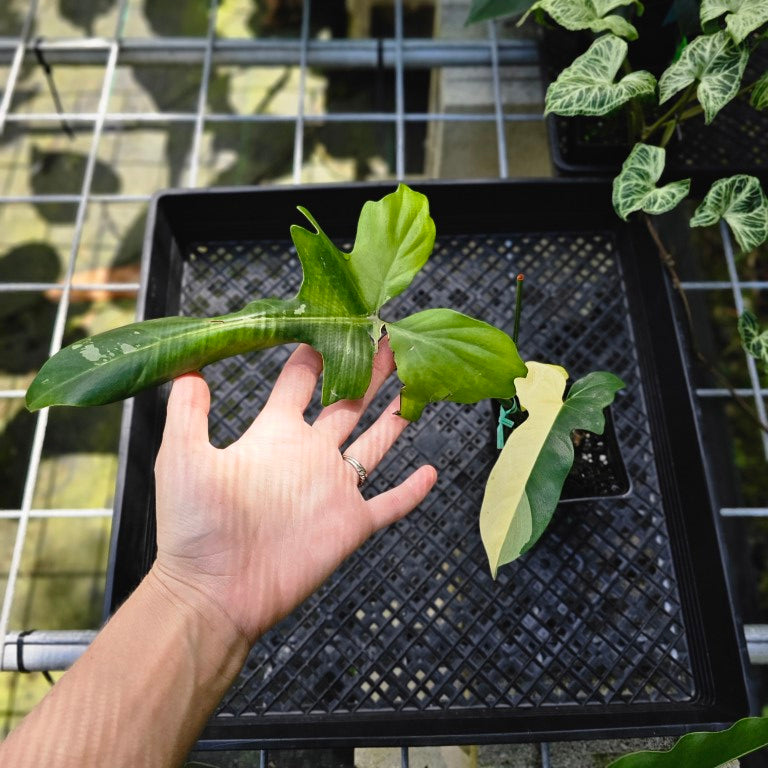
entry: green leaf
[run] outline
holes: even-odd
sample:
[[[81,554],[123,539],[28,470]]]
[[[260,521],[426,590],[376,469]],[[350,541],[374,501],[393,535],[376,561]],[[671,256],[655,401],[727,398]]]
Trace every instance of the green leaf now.
[[[700,14],[702,26],[726,13],[726,26],[729,34],[736,43],[740,43],[751,33],[768,22],[768,4],[763,0],[702,0]]]
[[[642,4],[636,0],[539,0],[531,6],[529,13],[538,10],[546,11],[555,21],[566,29],[574,31],[588,29],[596,33],[609,32],[629,40],[635,40],[638,36],[637,31],[631,23],[621,16],[609,13],[617,8],[624,6],[635,5],[642,10]]]
[[[410,420],[417,420],[426,404],[443,400],[461,403],[473,403],[485,398],[511,398],[515,393],[514,379],[525,375],[526,369],[511,338],[504,332],[488,324],[449,309],[426,309],[399,321],[387,323],[387,331],[396,362],[398,375],[405,385],[401,392],[400,414]]]
[[[693,83],[698,82],[696,93],[705,115],[705,121],[708,125],[720,110],[737,95],[749,55],[746,48],[736,44],[726,32],[721,31],[711,35],[699,36],[685,47],[679,59],[669,66],[659,79],[659,104],[664,103],[680,91]]]
[[[647,71],[632,72],[617,82],[613,82],[626,56],[628,46],[625,41],[613,35],[606,35],[597,39],[584,54],[580,56],[568,67],[562,71],[554,83],[547,89],[545,114],[552,113],[564,116],[584,115],[599,116],[610,112],[635,97],[654,95],[656,85],[655,78]]]
[[[466,22],[467,25],[500,17],[518,15],[528,10],[535,0],[473,0],[468,15]]]
[[[564,402],[563,395],[568,374],[562,367],[529,361],[527,377],[516,381],[517,393],[521,406],[528,411],[528,418],[512,432],[489,476],[480,514],[480,532],[494,579],[499,567],[514,560],[533,546],[549,524],[559,499],[563,484],[572,465],[574,456],[571,432],[577,428],[601,434],[604,428],[603,409],[613,401],[616,392],[624,386],[621,380],[608,372],[593,372],[574,383]]]
[[[623,164],[621,171],[613,182],[613,205],[617,214],[625,221],[631,212],[641,210],[650,214],[660,214],[673,209],[688,194],[690,187],[690,179],[672,182],[662,187],[657,187],[656,183],[663,172],[665,161],[665,148],[637,143]]]
[[[670,750],[662,752],[643,751],[625,755],[609,764],[608,768],[717,768],[756,750],[768,745],[768,718],[758,717],[751,717],[740,720],[725,731],[711,732],[694,732],[682,736]]]
[[[738,332],[744,349],[749,355],[758,360],[768,367],[768,330],[761,331],[759,325],[757,318],[752,312],[746,311],[740,315],[738,322]]]
[[[27,405],[32,410],[51,405],[94,405],[116,401],[222,358],[295,340],[309,343],[324,357],[323,404],[363,396],[370,379],[373,353],[383,325],[377,313],[382,304],[405,289],[431,253],[435,232],[426,197],[402,185],[378,202],[366,203],[361,213],[354,248],[350,255],[337,249],[305,210],[305,215],[315,227],[314,233],[296,225],[290,230],[305,275],[297,296],[285,301],[270,299],[255,301],[236,313],[216,318],[165,318],[126,326],[84,340],[60,351],[44,364],[27,393]]]
[[[759,110],[764,110],[768,105],[768,72],[766,72],[756,82],[752,90],[750,102],[753,107]]]
[[[713,184],[702,202],[695,211],[690,223],[691,227],[715,225],[723,218],[728,223],[736,240],[743,251],[751,251],[768,239],[768,202],[757,178],[749,175],[736,175],[718,180]]]

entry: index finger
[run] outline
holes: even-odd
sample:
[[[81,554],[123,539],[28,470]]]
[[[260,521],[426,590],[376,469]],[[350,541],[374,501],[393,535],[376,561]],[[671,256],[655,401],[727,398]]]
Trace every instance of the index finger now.
[[[303,414],[309,404],[317,384],[319,376],[322,370],[322,356],[307,344],[300,344],[291,355],[282,370],[263,409],[285,409],[296,410]]]

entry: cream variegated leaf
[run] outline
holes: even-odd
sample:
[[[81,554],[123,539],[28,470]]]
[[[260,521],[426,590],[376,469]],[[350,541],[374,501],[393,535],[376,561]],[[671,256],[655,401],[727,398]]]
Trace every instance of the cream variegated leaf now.
[[[701,36],[685,47],[679,59],[670,66],[662,75],[659,81],[659,103],[662,104],[693,83],[698,82],[696,94],[705,114],[705,121],[708,125],[723,107],[737,95],[748,58],[748,50],[743,46],[737,45],[726,32],[722,31],[714,34]]]
[[[637,38],[637,31],[633,25],[623,17],[610,12],[622,6],[636,5],[642,9],[642,5],[636,0],[537,0],[519,23],[524,21],[530,13],[536,10],[543,10],[560,25],[569,30],[575,31],[588,29],[596,33],[609,32],[632,41]]]
[[[624,384],[619,378],[607,372],[594,372],[575,382],[564,401],[563,396],[568,375],[562,367],[529,361],[526,376],[515,380],[520,404],[528,413],[527,419],[511,433],[488,478],[480,514],[480,532],[494,579],[500,566],[512,561],[531,548],[545,531],[557,506],[564,482],[572,465],[574,454],[571,434],[576,428],[602,434],[604,427],[603,409],[613,401],[615,394]]]
[[[768,201],[757,178],[749,175],[737,175],[721,179],[714,183],[690,220],[690,227],[716,225],[721,219],[725,219],[743,252],[751,251],[768,239]]]
[[[561,72],[556,81],[548,87],[545,103],[545,114],[552,113],[563,116],[585,115],[596,116],[607,114],[635,97],[655,94],[656,81],[651,73],[644,71],[632,72],[616,83],[615,78],[627,53],[628,43],[613,35],[606,35],[597,39],[584,54],[580,56],[568,67]]]
[[[675,181],[658,188],[656,184],[664,169],[665,161],[665,148],[638,143],[624,162],[621,171],[613,183],[613,205],[616,212],[625,221],[630,213],[640,210],[650,214],[661,214],[674,208],[688,194],[690,187],[690,179]]]
[[[759,110],[764,110],[768,105],[768,72],[765,72],[758,80],[755,84],[752,90],[750,102],[752,106]]]
[[[727,13],[725,19],[728,32],[736,43],[740,43],[751,33],[768,23],[768,2],[764,0],[702,0],[700,12],[700,16],[702,25]]]

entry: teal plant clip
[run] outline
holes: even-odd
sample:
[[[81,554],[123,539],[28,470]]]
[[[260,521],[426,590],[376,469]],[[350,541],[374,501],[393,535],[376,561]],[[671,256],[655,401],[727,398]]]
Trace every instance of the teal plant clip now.
[[[503,449],[505,442],[505,427],[514,430],[516,423],[509,417],[520,411],[516,397],[515,399],[500,402],[499,415],[497,427],[497,450]]]

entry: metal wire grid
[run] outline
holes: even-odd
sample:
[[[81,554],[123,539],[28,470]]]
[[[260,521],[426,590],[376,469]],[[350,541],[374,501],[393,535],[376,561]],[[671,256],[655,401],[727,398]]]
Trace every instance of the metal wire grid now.
[[[11,124],[22,126],[58,124],[92,129],[82,186],[78,194],[0,195],[0,204],[37,203],[62,203],[77,206],[64,279],[59,283],[33,282],[0,282],[0,293],[60,291],[49,351],[53,355],[61,346],[73,291],[98,289],[110,293],[138,291],[138,283],[77,283],[73,280],[89,205],[101,203],[144,203],[151,197],[145,194],[96,193],[92,188],[99,149],[105,127],[186,124],[193,129],[186,185],[193,188],[198,182],[203,132],[206,125],[277,122],[294,127],[292,178],[295,184],[302,180],[305,129],[311,122],[380,123],[394,126],[394,177],[401,180],[406,174],[406,124],[410,122],[493,122],[496,130],[499,178],[509,177],[506,125],[511,122],[541,120],[543,115],[505,111],[502,95],[501,66],[536,64],[539,59],[534,44],[521,40],[500,40],[495,23],[488,23],[486,40],[409,39],[405,37],[403,0],[394,0],[394,39],[384,40],[322,40],[310,38],[311,0],[304,0],[299,40],[219,39],[215,31],[220,0],[209,0],[208,28],[205,38],[123,38],[130,0],[119,0],[115,30],[110,39],[92,38],[33,41],[31,37],[38,11],[38,0],[31,0],[18,37],[0,37],[0,64],[8,64],[6,86],[0,102],[0,134]],[[295,114],[229,114],[208,110],[208,92],[213,64],[273,66],[299,66],[299,93]],[[11,109],[24,60],[33,52],[52,65],[63,63],[103,65],[103,78],[95,112],[26,112]],[[202,73],[195,112],[149,111],[122,113],[107,110],[118,64],[177,63],[201,66]],[[395,109],[391,112],[342,112],[319,115],[306,114],[305,102],[308,68],[315,66],[373,69],[382,65],[395,71]],[[408,112],[405,106],[405,70],[409,67],[429,68],[442,66],[480,66],[489,68],[494,109],[492,113]],[[0,518],[19,521],[0,616],[0,637],[5,638],[0,669],[16,669],[18,632],[9,632],[9,622],[29,520],[37,518],[110,517],[112,509],[44,509],[32,507],[49,417],[47,408],[37,415],[20,509],[0,509]],[[25,663],[28,669],[63,668],[80,654],[94,633],[36,632],[39,648],[48,649],[35,660],[33,653]],[[722,225],[721,236],[729,280],[683,282],[685,291],[730,290],[737,313],[743,312],[742,290],[768,288],[768,281],[740,281],[729,232]],[[750,386],[736,389],[740,395],[752,398],[761,421],[766,422],[765,399],[768,389],[761,386],[755,361],[746,357]],[[768,663],[768,626],[746,627],[750,656],[755,663]],[[768,507],[722,508],[723,516],[768,517]],[[697,388],[700,398],[726,398],[731,393],[721,388]],[[0,389],[0,399],[23,398],[24,390]],[[544,743],[540,749],[543,766],[549,766],[549,747]],[[408,766],[408,748],[402,748],[402,766]],[[768,434],[760,435],[768,459]],[[267,755],[263,751],[260,762],[266,766]]]

